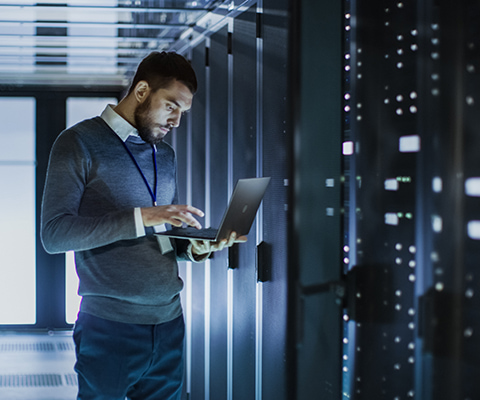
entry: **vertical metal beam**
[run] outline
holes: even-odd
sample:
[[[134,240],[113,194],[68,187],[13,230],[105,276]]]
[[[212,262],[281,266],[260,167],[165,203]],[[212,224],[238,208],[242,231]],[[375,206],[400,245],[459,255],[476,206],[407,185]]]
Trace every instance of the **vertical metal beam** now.
[[[36,158],[37,162],[36,175],[36,213],[37,217],[36,226],[37,243],[36,252],[36,303],[37,307],[36,328],[66,328],[65,319],[64,285],[65,279],[65,258],[64,254],[51,255],[47,254],[41,245],[40,228],[41,202],[45,180],[50,150],[57,136],[66,126],[66,96],[58,93],[47,92],[36,96]]]
[[[192,262],[186,262],[186,281],[185,285],[186,293],[186,371],[186,389],[187,393],[191,393],[192,372],[192,315],[193,309],[192,268]],[[186,172],[186,200],[187,204],[192,204],[192,176],[193,172],[192,167],[192,113],[187,113],[187,142],[186,161],[187,165]],[[192,58],[191,48],[187,55],[188,59]]]
[[[256,92],[257,96],[256,101],[256,158],[256,173],[257,177],[263,177],[263,41],[261,33],[262,28],[261,24],[263,12],[263,0],[258,0],[257,5],[257,27],[256,50],[257,57],[256,78]],[[263,283],[258,280],[256,288],[256,331],[255,354],[255,400],[262,400],[262,391],[263,382],[262,378],[263,366],[262,360],[263,352]],[[257,247],[263,240],[263,204],[258,211],[256,222],[256,229]]]
[[[232,194],[233,188],[233,75],[234,71],[233,68],[232,39],[234,24],[234,19],[230,17],[228,25],[228,161],[227,169],[228,171],[228,181],[227,185],[228,195]],[[229,268],[227,278],[227,351],[227,400],[233,400],[233,314],[234,309],[233,304],[233,269]]]
[[[348,224],[345,228],[348,232],[348,254],[349,262],[348,269],[351,270],[353,266],[357,265],[357,204],[356,189],[358,184],[356,178],[357,173],[356,168],[356,153],[355,148],[357,140],[354,130],[350,129],[350,137],[345,139],[352,141],[354,149],[353,153],[349,157],[347,186],[348,184],[348,199],[344,198],[344,202],[348,200]],[[345,93],[344,96],[348,95],[351,104],[358,104],[356,96],[357,91],[355,85],[356,80],[351,80],[350,78],[357,76],[357,39],[356,41],[357,24],[356,11],[357,5],[357,1],[350,1],[349,17],[348,18],[350,28],[348,32],[349,38],[348,43],[343,43],[348,49],[348,56],[351,61],[347,64],[350,68],[349,75],[350,91]],[[347,358],[345,365],[347,369],[343,376],[344,394],[352,398],[356,395],[352,393],[355,383],[355,376],[354,371],[356,348],[356,338],[355,333],[356,325],[355,321],[346,322],[346,334],[348,342],[344,346]],[[350,125],[356,117],[356,108],[354,108],[350,115]],[[344,175],[347,175],[347,171],[343,171]]]
[[[210,158],[211,160],[210,131],[211,116],[210,111],[210,87],[211,83],[209,61],[210,37],[205,40],[206,51],[205,80],[206,93],[205,104],[205,160],[206,158],[205,167],[205,226],[211,226],[211,177]],[[209,259],[205,263],[204,291],[205,289],[204,320],[204,355],[205,367],[204,372],[205,376],[204,391],[206,400],[210,400],[210,352],[211,300],[211,263]]]

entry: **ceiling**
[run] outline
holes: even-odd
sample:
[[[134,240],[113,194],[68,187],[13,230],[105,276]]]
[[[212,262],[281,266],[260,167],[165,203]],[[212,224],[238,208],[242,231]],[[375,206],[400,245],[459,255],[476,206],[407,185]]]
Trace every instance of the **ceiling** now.
[[[234,0],[45,0],[38,2],[23,0],[0,2],[0,85],[26,86],[31,85],[125,86],[133,73],[138,62],[152,50],[165,50],[186,51],[185,43],[197,39],[207,31],[212,29],[232,13],[239,10],[242,5],[234,7]],[[244,4],[253,2],[245,0]]]

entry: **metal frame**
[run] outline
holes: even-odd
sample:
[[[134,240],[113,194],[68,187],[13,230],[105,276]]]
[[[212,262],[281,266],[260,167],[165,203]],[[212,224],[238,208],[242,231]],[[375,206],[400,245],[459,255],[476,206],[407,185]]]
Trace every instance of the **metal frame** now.
[[[0,13],[3,17],[0,21],[0,37],[4,43],[12,43],[8,46],[0,46],[0,83],[19,86],[32,85],[63,85],[70,81],[80,84],[85,78],[75,69],[65,69],[62,63],[82,63],[89,72],[88,85],[104,85],[105,81],[114,81],[113,85],[126,85],[125,77],[132,73],[141,58],[153,50],[167,50],[180,38],[182,33],[193,28],[198,19],[215,10],[217,2],[210,1],[199,7],[194,8],[182,7],[171,8],[157,7],[117,7],[86,5],[25,5],[9,3],[0,5]],[[117,61],[112,60],[117,69],[108,73],[116,76],[106,78],[103,72],[98,68],[100,60],[76,53],[74,56],[67,48],[79,46],[87,50],[107,47],[116,53]],[[12,55],[24,56],[27,51],[32,51],[31,58],[35,60],[33,71],[22,67],[29,59],[15,57]],[[117,16],[119,22],[99,21],[89,21],[90,15],[110,17],[112,14]],[[82,13],[82,21],[65,21],[57,16],[65,14],[66,20],[69,12]],[[127,49],[138,52],[143,51],[138,57],[122,57]],[[59,43],[66,48],[64,57],[59,57]],[[68,32],[69,28],[86,30],[86,32],[78,34]],[[51,63],[49,70],[42,69],[41,63]],[[113,45],[98,44],[99,40],[111,41]],[[22,49],[12,53],[9,48],[14,46]],[[112,36],[105,35],[105,30],[113,30]],[[44,32],[49,29],[54,32]],[[37,16],[38,20],[31,20]],[[26,16],[24,20],[19,18]],[[20,33],[15,32],[21,29]]]

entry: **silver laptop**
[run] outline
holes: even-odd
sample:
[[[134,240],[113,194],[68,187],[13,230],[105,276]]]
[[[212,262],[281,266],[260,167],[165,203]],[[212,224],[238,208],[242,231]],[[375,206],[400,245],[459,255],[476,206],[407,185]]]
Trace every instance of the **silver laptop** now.
[[[265,193],[271,177],[258,178],[239,179],[231,196],[228,208],[225,212],[221,223],[219,229],[211,228],[198,229],[193,227],[174,227],[173,229],[162,232],[156,233],[156,235],[176,238],[215,241],[218,241],[227,238],[231,232],[236,232],[238,237],[248,234],[255,218],[258,209]]]

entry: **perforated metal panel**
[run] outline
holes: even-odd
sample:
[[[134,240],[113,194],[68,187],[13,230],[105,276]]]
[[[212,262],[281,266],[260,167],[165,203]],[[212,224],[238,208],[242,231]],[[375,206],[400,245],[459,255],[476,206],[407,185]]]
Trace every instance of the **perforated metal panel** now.
[[[349,232],[351,258],[354,263],[350,272],[353,293],[350,293],[350,317],[355,325],[355,334],[347,340],[353,340],[350,357],[354,358],[354,380],[351,388],[356,398],[411,398],[414,392],[415,309],[414,294],[416,275],[415,209],[416,205],[415,189],[418,153],[420,149],[420,138],[417,128],[417,73],[416,52],[411,46],[417,45],[416,24],[416,5],[411,3],[398,6],[392,2],[391,6],[357,1],[355,16],[357,23],[352,34],[351,65],[351,99],[349,103],[354,154],[349,156],[355,164],[355,175],[351,177],[355,208],[350,214],[354,222],[353,230]]]
[[[426,32],[428,61],[425,66],[423,85],[426,103],[429,107],[426,111],[427,121],[436,121],[425,128],[426,137],[425,156],[423,166],[425,170],[424,181],[425,186],[424,199],[426,216],[431,216],[430,224],[424,222],[426,247],[429,251],[424,254],[425,272],[426,277],[422,299],[423,328],[422,332],[424,361],[422,367],[424,386],[421,395],[428,393],[429,398],[474,399],[480,397],[480,387],[477,377],[480,371],[479,353],[480,345],[477,290],[479,282],[477,268],[480,245],[476,227],[479,219],[477,186],[480,169],[480,164],[476,151],[479,136],[479,103],[480,87],[479,83],[480,35],[478,24],[480,3],[472,1],[461,1],[454,4],[445,1],[425,3],[425,15],[430,28]]]
[[[32,374],[30,375],[0,375],[0,387],[31,387],[54,386],[62,386],[62,376],[58,374]]]

